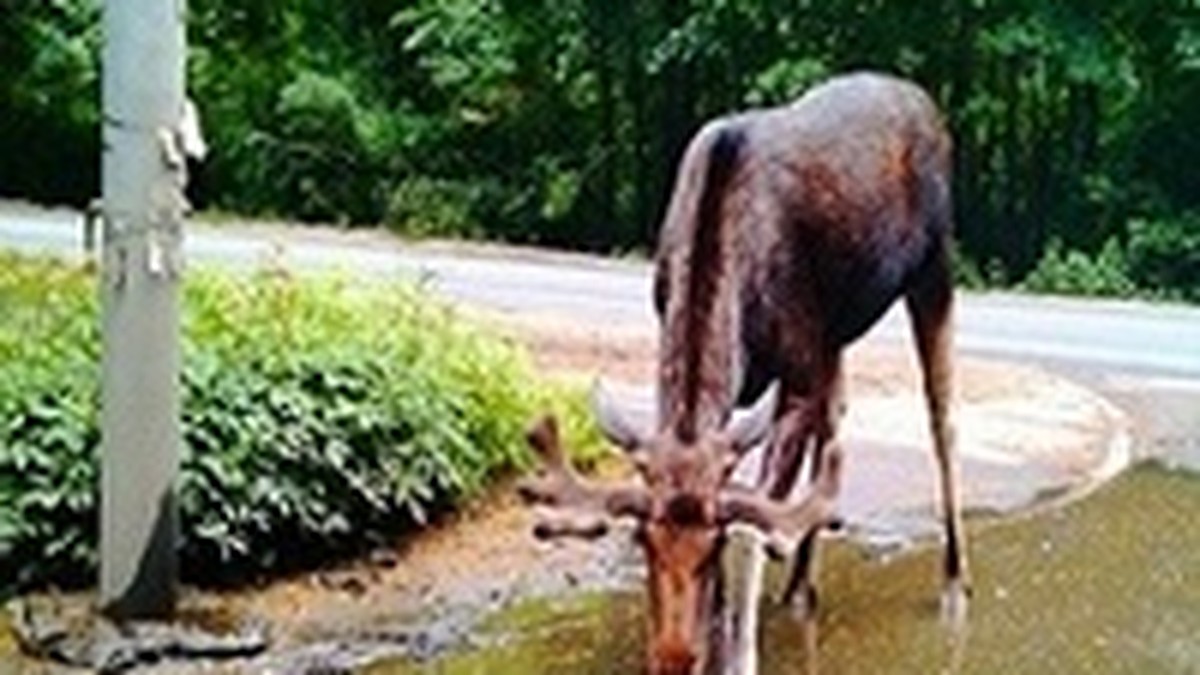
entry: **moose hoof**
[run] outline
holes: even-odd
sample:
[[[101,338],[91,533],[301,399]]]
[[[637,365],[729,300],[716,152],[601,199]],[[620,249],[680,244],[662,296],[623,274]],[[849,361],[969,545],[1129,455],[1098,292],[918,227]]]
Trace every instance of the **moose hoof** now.
[[[967,619],[969,607],[969,598],[970,594],[968,586],[960,579],[949,580],[942,592],[940,607],[940,614],[942,623],[952,628],[960,628],[965,626]]]
[[[804,583],[799,585],[782,599],[783,603],[788,606],[793,617],[800,621],[808,621],[816,618],[818,609],[818,592],[813,584]]]

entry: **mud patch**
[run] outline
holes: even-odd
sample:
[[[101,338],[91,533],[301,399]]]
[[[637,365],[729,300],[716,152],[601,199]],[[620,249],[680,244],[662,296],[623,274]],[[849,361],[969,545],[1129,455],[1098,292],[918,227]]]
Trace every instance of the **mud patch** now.
[[[187,602],[180,606],[170,621],[139,620],[120,622],[110,620],[94,610],[93,599],[80,595],[38,595],[11,601],[6,607],[7,628],[15,645],[26,655],[70,667],[108,673],[122,672],[149,665],[172,661],[216,661],[247,658],[263,652],[270,646],[266,623],[230,614],[227,607],[199,601]]]

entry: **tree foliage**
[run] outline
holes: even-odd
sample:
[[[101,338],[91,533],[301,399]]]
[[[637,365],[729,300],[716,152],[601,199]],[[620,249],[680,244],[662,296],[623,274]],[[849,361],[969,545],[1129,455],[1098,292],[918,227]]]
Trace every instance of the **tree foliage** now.
[[[193,0],[190,4],[190,81],[214,150],[193,191],[198,203],[227,210],[350,223],[385,223],[405,233],[480,236],[603,250],[651,247],[682,147],[703,120],[738,108],[782,103],[830,74],[867,67],[898,73],[922,83],[941,103],[955,132],[959,230],[963,256],[1009,279],[1021,279],[1044,259],[1049,242],[1094,258],[1109,241],[1127,261],[1135,284],[1185,290],[1200,284],[1193,265],[1165,262],[1147,251],[1167,240],[1180,244],[1185,260],[1196,255],[1200,206],[1200,173],[1190,168],[1200,144],[1200,5],[1194,0],[1041,3],[1030,0],[824,0],[685,0],[678,2],[578,0],[365,0],[358,2]],[[0,121],[0,191],[81,202],[96,190],[96,0],[0,0],[6,7],[0,35]]]

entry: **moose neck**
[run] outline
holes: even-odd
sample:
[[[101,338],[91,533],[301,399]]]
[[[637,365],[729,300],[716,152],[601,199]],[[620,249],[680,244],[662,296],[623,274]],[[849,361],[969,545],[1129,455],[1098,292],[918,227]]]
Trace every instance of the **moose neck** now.
[[[680,308],[679,316],[669,317],[663,331],[659,369],[659,418],[677,439],[687,443],[693,442],[705,432],[722,428],[727,421],[734,403],[739,368],[736,305],[722,297],[705,316],[694,307]],[[733,285],[723,280],[714,291],[722,296],[731,295],[730,289],[720,287]]]
[[[682,239],[661,264],[667,265],[671,292],[663,308],[659,372],[659,420],[681,441],[692,442],[702,433],[723,427],[732,409],[738,384],[740,366],[738,262],[739,247],[737,224],[740,209],[734,178],[745,136],[734,127],[718,127],[702,133],[699,141],[688,151],[703,158],[685,164],[694,168],[679,178],[684,187],[670,205],[667,216]]]

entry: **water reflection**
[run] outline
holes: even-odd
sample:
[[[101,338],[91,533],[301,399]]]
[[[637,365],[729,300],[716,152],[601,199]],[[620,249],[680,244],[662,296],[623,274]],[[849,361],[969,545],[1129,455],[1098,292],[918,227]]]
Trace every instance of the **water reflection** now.
[[[818,635],[819,629],[819,622],[813,618],[806,618],[801,621],[801,635],[804,653],[803,664],[803,672],[807,675],[818,675],[820,671],[820,659]]]
[[[943,589],[939,616],[941,629],[944,633],[949,657],[947,667],[942,671],[952,675],[956,675],[961,672],[970,630],[969,617],[970,602],[967,588],[961,582],[957,581]]]

